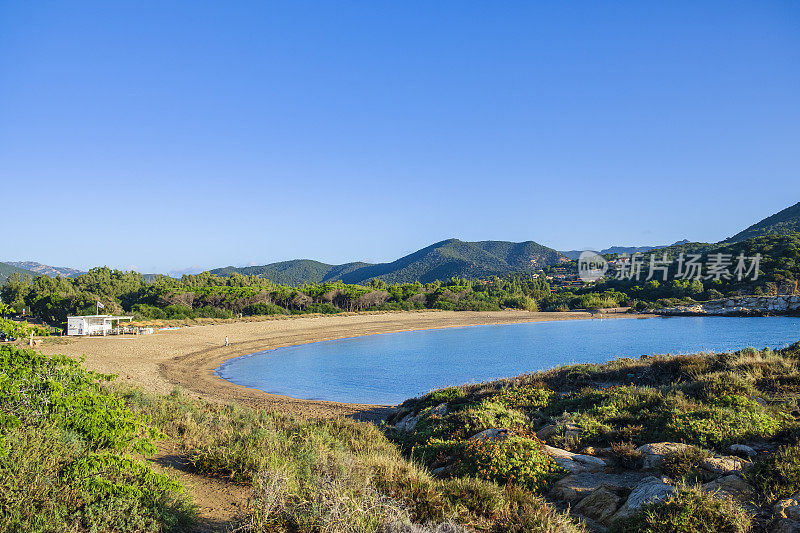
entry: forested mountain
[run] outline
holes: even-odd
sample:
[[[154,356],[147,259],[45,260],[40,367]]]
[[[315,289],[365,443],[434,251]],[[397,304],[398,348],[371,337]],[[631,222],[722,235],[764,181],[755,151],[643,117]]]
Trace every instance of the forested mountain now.
[[[613,246],[599,251],[600,255],[613,254],[624,254],[645,253],[656,249],[660,249],[689,243],[691,241],[685,240],[681,240],[671,245],[653,246],[626,247],[624,246]],[[584,250],[571,250],[569,251],[561,251],[562,254],[573,260],[577,260],[582,252]]]
[[[305,283],[318,283],[341,279],[343,275],[370,264],[357,262],[340,265],[332,265],[308,259],[298,259],[265,265],[236,268],[231,266],[210,271],[214,275],[225,276],[235,272],[244,275],[255,275],[272,281],[276,283],[295,286]]]
[[[22,275],[28,275],[32,277],[40,275],[36,273],[7,263],[0,263],[0,282],[5,281],[10,275],[14,273],[18,273]]]
[[[36,275],[46,275],[52,277],[62,276],[67,277],[79,275],[86,272],[77,269],[66,267],[57,267],[43,264],[33,261],[12,262],[8,261],[6,264],[32,272]]]
[[[239,268],[229,267],[212,270],[211,274],[228,275],[234,272],[245,275],[256,275],[282,284],[297,285],[309,282],[316,283],[328,281],[342,280],[348,283],[362,283],[375,278],[391,283],[402,283],[418,281],[425,283],[454,277],[473,278],[528,271],[557,263],[564,258],[559,252],[531,241],[519,243],[500,241],[467,242],[449,238],[389,263],[371,264],[360,262],[332,265],[306,259],[280,262],[266,265]]]
[[[800,231],[800,202],[760,221],[722,242],[740,242],[752,238],[769,234],[784,235],[794,232]]]
[[[517,243],[502,241],[489,241],[467,242],[456,239],[449,239],[435,244],[403,257],[393,262],[366,266],[344,275],[340,278],[347,283],[362,283],[370,279],[376,278],[391,283],[401,283],[417,281],[424,283],[456,277],[463,278],[475,278],[519,272],[529,271],[558,263],[564,258],[559,252],[531,241]]]

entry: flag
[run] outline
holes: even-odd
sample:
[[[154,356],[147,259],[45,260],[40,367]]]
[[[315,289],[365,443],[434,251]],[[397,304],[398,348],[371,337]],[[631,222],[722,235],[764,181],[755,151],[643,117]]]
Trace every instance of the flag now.
[[[97,307],[100,308],[104,308],[104,305],[98,301],[97,303]]]

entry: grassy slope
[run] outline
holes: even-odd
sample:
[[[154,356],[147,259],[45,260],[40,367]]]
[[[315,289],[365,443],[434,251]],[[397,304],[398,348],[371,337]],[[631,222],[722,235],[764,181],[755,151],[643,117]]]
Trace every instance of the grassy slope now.
[[[634,446],[668,439],[696,445],[699,458],[712,451],[726,452],[730,443],[766,444],[774,451],[762,454],[745,477],[757,489],[749,502],[719,502],[692,489],[698,474],[692,456],[670,463],[670,475],[686,484],[676,498],[649,507],[632,519],[614,526],[619,531],[711,531],[747,531],[752,518],[743,508],[770,509],[775,500],[800,490],[800,411],[800,344],[787,349],[618,360],[600,365],[575,365],[494,382],[444,389],[404,403],[396,419],[413,412],[421,415],[414,432],[402,433],[348,420],[294,420],[289,416],[191,399],[178,391],[163,397],[129,389],[111,389],[125,401],[124,408],[74,364],[4,347],[3,372],[20,386],[9,388],[6,380],[0,410],[4,451],[0,463],[0,523],[31,531],[91,530],[125,531],[128,518],[141,531],[179,530],[191,527],[191,508],[175,484],[153,474],[126,450],[129,439],[101,421],[126,420],[141,434],[137,420],[146,420],[158,430],[145,439],[166,438],[197,473],[251,487],[252,492],[238,523],[249,531],[479,531],[580,531],[582,527],[541,499],[554,479],[564,475],[543,452],[534,430],[555,425],[549,444],[579,450],[586,446],[612,446],[622,461],[637,461]],[[110,484],[87,483],[76,466],[96,456],[114,458],[112,470],[100,476]],[[494,427],[509,428],[513,437],[495,444],[466,440],[476,432]],[[87,416],[63,416],[61,407],[77,403]],[[434,414],[433,407],[447,402],[449,412]],[[46,384],[54,377],[70,394]],[[429,472],[441,465],[449,465],[438,478]],[[22,425],[9,424],[8,415],[21,419]],[[29,374],[26,356],[37,370]],[[109,430],[120,439],[103,438]],[[764,515],[755,521],[767,525]]]
[[[558,476],[535,451],[540,442],[534,434],[547,426],[554,429],[547,438],[549,444],[578,451],[588,447],[612,447],[621,463],[636,461],[635,446],[662,441],[681,442],[695,446],[698,460],[714,451],[727,455],[729,444],[761,444],[776,451],[762,455],[745,477],[757,489],[745,506],[769,508],[777,499],[788,496],[800,489],[800,410],[800,343],[780,351],[749,349],[734,353],[652,357],[639,360],[622,359],[599,365],[589,364],[570,366],[494,382],[446,389],[404,403],[392,422],[413,413],[421,417],[412,433],[396,432],[394,437],[405,450],[431,468],[443,468],[454,475],[474,474],[487,476],[500,483],[511,480],[535,490]],[[668,474],[685,482],[687,487],[676,500],[648,509],[630,523],[616,526],[622,531],[707,531],[698,525],[664,526],[666,515],[715,513],[717,517],[729,515],[737,521],[719,530],[744,531],[754,517],[767,524],[763,516],[747,515],[741,507],[712,510],[715,504],[692,489],[700,474],[693,458],[677,458]],[[485,447],[477,447],[468,437],[488,428],[509,428],[513,445],[497,446],[488,455]],[[521,467],[522,452],[538,461],[539,470]],[[447,414],[434,414],[433,407],[447,402]],[[688,508],[699,505],[704,508],[688,512]]]

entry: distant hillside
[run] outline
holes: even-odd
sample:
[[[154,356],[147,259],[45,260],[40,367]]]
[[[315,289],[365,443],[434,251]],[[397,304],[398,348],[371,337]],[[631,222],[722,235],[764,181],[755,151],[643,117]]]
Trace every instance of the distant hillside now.
[[[782,235],[786,235],[793,232],[800,232],[800,201],[798,203],[762,220],[739,233],[722,242],[740,242],[751,238],[769,234]]]
[[[10,275],[14,273],[18,273],[22,275],[28,275],[32,277],[38,276],[40,274],[6,263],[0,263],[0,282],[4,282]]]
[[[331,265],[311,260],[295,260],[260,266],[238,268],[229,267],[212,270],[212,274],[225,275],[235,272],[247,275],[257,275],[280,283],[296,285],[306,282],[342,280],[347,283],[363,283],[376,277],[390,283],[396,283],[420,281],[424,283],[456,277],[474,278],[528,271],[554,264],[565,259],[560,253],[532,241],[517,243],[502,241],[467,242],[454,239],[449,239],[429,246],[392,262],[379,264],[351,263],[340,265]]]
[[[645,253],[657,249],[667,248],[671,246],[686,244],[691,241],[686,240],[682,240],[670,245],[652,246],[629,247],[619,246],[613,246],[599,251],[600,254],[624,254]],[[562,254],[571,259],[574,260],[578,259],[583,250],[571,250],[569,251],[561,251]]]
[[[212,270],[211,273],[221,276],[225,276],[235,272],[244,275],[256,275],[273,281],[277,283],[289,285],[299,285],[306,282],[315,283],[341,279],[343,275],[357,269],[368,265],[369,263],[357,262],[340,265],[332,265],[308,259],[297,259],[260,266],[236,267],[231,266]]]
[[[60,275],[63,277],[71,277],[85,273],[82,271],[77,269],[66,267],[58,267],[47,265],[32,261],[24,261],[22,262],[7,262],[7,264],[29,271],[36,273],[38,275],[46,275],[52,277],[56,277]]]

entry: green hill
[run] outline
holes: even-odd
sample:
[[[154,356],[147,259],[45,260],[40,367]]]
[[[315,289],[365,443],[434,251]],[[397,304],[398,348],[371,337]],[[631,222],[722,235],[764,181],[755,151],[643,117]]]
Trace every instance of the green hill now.
[[[455,277],[474,278],[533,270],[559,262],[563,257],[559,252],[531,241],[519,243],[500,241],[467,242],[449,238],[389,263],[371,264],[357,262],[340,265],[331,265],[307,259],[281,262],[266,265],[239,268],[229,267],[212,270],[211,274],[228,275],[235,272],[245,275],[257,275],[283,284],[298,285],[303,283],[342,280],[347,283],[363,283],[375,277],[391,283],[443,280]]]
[[[0,282],[4,282],[10,275],[14,273],[18,273],[22,275],[28,275],[32,277],[36,277],[42,275],[28,270],[4,263],[0,263]]]
[[[740,242],[752,238],[770,234],[781,235],[786,235],[790,233],[800,231],[800,201],[798,203],[779,212],[747,228],[741,232],[727,239],[722,242]]]
[[[307,282],[314,283],[341,279],[343,275],[369,264],[361,262],[349,263],[341,265],[332,265],[308,259],[298,259],[265,265],[236,268],[231,266],[212,270],[211,273],[221,276],[225,276],[235,272],[245,275],[254,275],[268,279],[280,284],[293,285],[300,285]]]

